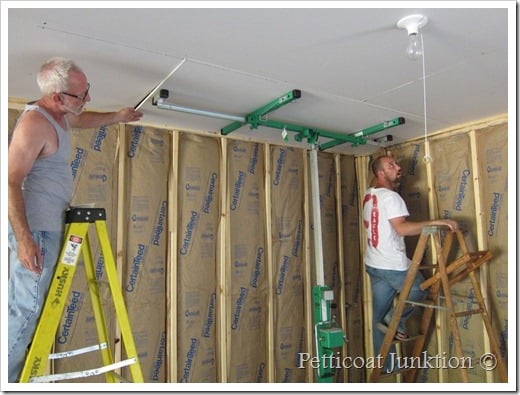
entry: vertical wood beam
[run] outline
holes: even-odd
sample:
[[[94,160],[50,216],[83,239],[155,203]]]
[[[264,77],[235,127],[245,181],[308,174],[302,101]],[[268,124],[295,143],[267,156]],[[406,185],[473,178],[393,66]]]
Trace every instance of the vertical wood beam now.
[[[166,287],[167,297],[167,345],[167,382],[172,382],[176,383],[178,379],[178,345],[177,341],[178,337],[177,317],[178,313],[178,300],[177,296],[178,288],[178,258],[177,254],[178,248],[178,193],[179,145],[180,133],[173,130],[171,140],[171,158],[168,179],[168,220],[169,238],[167,270],[166,274],[167,282]]]
[[[306,343],[309,354],[316,356],[315,353],[313,331],[314,333],[312,311],[312,282],[311,259],[310,226],[311,221],[309,187],[309,172],[308,155],[306,150],[302,150],[303,163],[304,197],[304,216],[305,220],[304,233],[304,263],[305,267],[304,290],[304,307],[305,325],[306,329],[305,334]],[[312,383],[314,382],[314,372],[311,367],[307,367],[306,372],[307,378],[307,382]]]
[[[265,188],[265,202],[266,246],[267,253],[266,254],[267,278],[268,284],[267,288],[268,292],[267,305],[267,355],[268,377],[268,382],[272,383],[276,381],[275,367],[275,363],[274,320],[274,281],[272,235],[272,215],[271,194],[272,176],[270,146],[269,144],[264,144]]]
[[[479,168],[478,164],[480,159],[478,155],[476,132],[474,129],[469,132],[471,157],[471,162],[474,185],[475,214],[476,218],[477,240],[478,250],[487,250],[488,246],[487,240],[485,236],[484,211],[482,200],[482,191]],[[480,290],[483,297],[483,302],[491,317],[492,315],[490,309],[488,290],[489,268],[489,264],[485,264],[480,267],[479,274]],[[484,353],[491,353],[490,334],[483,337],[484,347]],[[486,370],[486,378],[487,382],[494,382],[494,372],[490,370]],[[484,333],[488,333],[483,319],[482,324]]]
[[[231,344],[226,340],[231,338],[230,319],[230,310],[228,306],[230,298],[230,292],[229,287],[231,274],[227,267],[227,262],[230,262],[230,252],[231,244],[230,237],[229,196],[227,188],[228,168],[227,139],[220,137],[221,147],[220,176],[220,226],[219,237],[220,245],[219,249],[220,253],[217,264],[218,271],[217,278],[218,287],[217,300],[219,314],[216,315],[216,337],[218,342],[217,351],[217,358],[219,362],[219,369],[217,373],[218,381],[222,383],[227,383],[228,377]]]
[[[338,258],[340,286],[340,293],[337,304],[339,311],[339,319],[340,325],[345,335],[347,334],[346,303],[345,274],[345,269],[344,248],[343,244],[344,236],[342,194],[342,181],[341,158],[340,154],[335,153],[334,156],[336,179],[336,196],[337,228]],[[347,356],[347,349],[348,345],[345,342],[342,347],[342,355],[343,357]],[[349,369],[343,369],[344,375],[344,382],[348,382]]]
[[[119,284],[123,284],[122,279],[122,274],[124,266],[126,246],[126,239],[127,235],[125,222],[127,211],[125,203],[126,201],[126,184],[125,180],[126,172],[126,161],[125,157],[126,147],[126,124],[119,123],[116,154],[118,162],[117,187],[117,205],[116,220],[117,222],[115,258]],[[122,341],[117,341],[114,346],[114,363],[122,360]],[[116,339],[121,339],[121,332],[118,321],[116,319],[115,333],[114,335]]]
[[[363,320],[363,327],[367,329],[364,334],[364,347],[366,356],[375,356],[373,341],[372,314],[372,295],[370,281],[369,277],[365,270],[364,259],[366,247],[366,235],[363,223],[363,219],[359,221],[360,243],[360,251],[362,268],[361,272],[362,290]],[[358,184],[358,207],[361,219],[363,215],[363,200],[364,194],[368,186],[370,157],[355,157],[356,173]],[[367,367],[365,373],[366,377],[370,377],[373,369]]]

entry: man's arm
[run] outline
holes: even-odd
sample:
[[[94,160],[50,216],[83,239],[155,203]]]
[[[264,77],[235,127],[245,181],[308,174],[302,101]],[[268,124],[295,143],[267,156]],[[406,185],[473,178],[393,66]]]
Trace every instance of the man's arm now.
[[[73,128],[92,128],[119,123],[127,123],[140,120],[143,114],[139,111],[137,111],[130,107],[126,107],[116,112],[107,112],[105,113],[101,112],[85,111],[78,115],[69,114],[68,117],[70,126]]]
[[[41,250],[32,237],[26,216],[22,187],[23,181],[33,166],[36,159],[45,149],[49,131],[53,131],[52,126],[41,116],[33,111],[25,114],[23,119],[18,124],[12,138],[8,152],[8,215],[10,223],[16,238],[18,247],[17,254],[20,261],[27,269],[41,274],[42,262]]]
[[[449,219],[444,220],[440,219],[439,220],[421,221],[420,222],[408,221],[405,216],[393,218],[389,220],[391,224],[397,233],[401,236],[412,236],[417,235],[421,233],[423,228],[427,226],[448,226],[452,231],[456,231],[458,228],[457,222]]]

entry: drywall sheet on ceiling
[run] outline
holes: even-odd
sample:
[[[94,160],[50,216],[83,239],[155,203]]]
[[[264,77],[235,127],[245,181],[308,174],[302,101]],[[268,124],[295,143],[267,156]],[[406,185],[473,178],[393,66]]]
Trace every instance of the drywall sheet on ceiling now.
[[[264,145],[249,142],[229,141],[227,152],[229,210],[230,232],[230,257],[228,266],[229,274],[228,290],[230,297],[229,306],[230,314],[229,333],[230,331],[228,360],[229,368],[228,382],[267,382],[267,343],[268,285],[266,259],[266,231],[264,153]]]
[[[220,214],[219,199],[221,192],[219,186],[220,145],[218,139],[181,133],[179,144],[178,248],[178,356],[178,382],[217,382],[215,314],[216,302],[216,280],[218,235]]]
[[[343,234],[342,241],[343,245],[345,274],[344,282],[346,309],[346,335],[348,340],[347,347],[347,356],[353,360],[363,360],[365,355],[363,341],[358,341],[364,337],[362,293],[362,262],[360,252],[360,231],[358,197],[358,191],[354,156],[341,156],[341,190]],[[361,368],[350,368],[348,372],[347,381],[351,383],[361,383],[366,381],[365,370]]]
[[[437,201],[439,217],[444,218],[451,218],[458,221],[463,233],[469,251],[478,251],[474,187],[474,177],[472,165],[469,135],[465,134],[459,134],[444,138],[431,141],[433,184]],[[458,323],[461,335],[463,355],[469,357],[478,357],[484,354],[484,337],[480,315],[471,315],[458,318]],[[455,311],[471,310],[477,307],[469,277],[451,287]],[[485,372],[481,369],[477,368],[468,370],[469,380],[472,382],[485,382]],[[448,369],[448,382],[460,382],[461,378],[459,369]],[[453,345],[447,337],[444,344],[449,345],[448,353],[454,355]],[[448,264],[457,256],[453,255],[448,258]],[[446,327],[449,328],[449,318],[446,316]],[[445,332],[444,336],[449,336]]]
[[[74,191],[71,206],[89,205],[98,208],[105,208],[107,217],[107,229],[109,233],[111,246],[114,253],[117,230],[116,213],[114,209],[117,198],[117,153],[118,125],[96,129],[71,129],[71,168],[74,181]],[[69,296],[55,341],[57,352],[68,351],[99,343],[88,284],[86,278],[82,253],[74,278]],[[113,335],[115,328],[115,318],[112,299],[106,276],[104,261],[98,241],[95,226],[91,224],[88,231],[93,260],[108,333]],[[78,371],[102,366],[101,354],[97,351],[77,357],[57,360],[55,364],[55,373]],[[72,380],[78,382],[103,382],[107,380],[103,374],[89,378]],[[109,344],[113,351],[114,344]],[[114,335],[108,337],[114,340]]]
[[[305,344],[305,318],[303,313],[305,309],[304,281],[305,277],[305,261],[303,253],[305,220],[304,215],[304,152],[298,149],[272,146],[270,150],[271,188],[271,231],[273,266],[273,276],[272,281],[274,293],[273,317],[275,374],[275,382],[305,382],[306,373],[304,368],[299,367],[299,353],[308,352],[310,347]]]
[[[493,259],[489,263],[489,287],[492,291],[490,293],[490,312],[495,330],[498,336],[502,356],[507,358],[508,350],[508,216],[508,124],[503,124],[478,131],[476,136],[482,201],[482,208],[484,215],[484,235],[487,242],[487,247],[493,255]]]
[[[166,314],[166,289],[165,276],[167,264],[167,236],[168,232],[167,215],[168,178],[171,153],[171,134],[164,130],[125,125],[125,134],[126,142],[124,151],[125,159],[124,190],[124,220],[125,244],[125,263],[122,276],[122,288],[145,382],[165,382]],[[131,380],[130,370],[126,368],[125,376]]]

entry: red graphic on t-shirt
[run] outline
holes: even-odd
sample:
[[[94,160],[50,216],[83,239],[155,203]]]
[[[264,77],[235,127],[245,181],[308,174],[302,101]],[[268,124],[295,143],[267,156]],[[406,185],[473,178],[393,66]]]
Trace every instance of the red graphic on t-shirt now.
[[[363,204],[363,208],[366,203],[372,200],[372,207],[370,213],[370,221],[363,220],[364,227],[367,229],[370,227],[370,237],[367,242],[374,247],[378,247],[379,237],[378,227],[379,219],[379,215],[377,197],[376,195],[368,194],[364,197]]]
[[[370,219],[371,229],[370,233],[371,235],[371,243],[373,247],[377,248],[379,240],[378,224],[379,222],[379,214],[377,201],[377,197],[376,195],[372,195],[372,207]]]

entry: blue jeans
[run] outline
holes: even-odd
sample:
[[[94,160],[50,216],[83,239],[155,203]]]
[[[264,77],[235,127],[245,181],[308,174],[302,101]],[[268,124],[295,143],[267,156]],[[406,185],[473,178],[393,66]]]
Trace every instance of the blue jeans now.
[[[28,270],[20,263],[17,253],[17,242],[11,229],[9,226],[9,247],[10,251],[9,264],[10,264],[8,298],[8,382],[15,382],[19,380],[20,373],[23,368],[26,356],[26,351],[32,340],[37,323],[52,279],[62,246],[63,234],[59,232],[52,232],[40,231],[32,232],[32,237],[42,250],[43,265],[42,274],[37,274]]]
[[[374,352],[378,355],[382,345],[385,334],[376,327],[376,323],[380,323],[388,324],[391,320],[393,312],[393,302],[395,297],[400,291],[409,271],[401,271],[378,269],[369,266],[365,266],[366,270],[370,277],[372,290],[372,306],[373,314],[372,327],[374,348]],[[426,297],[427,291],[421,290],[420,285],[424,280],[424,276],[418,271],[407,300],[414,301],[421,301]],[[406,305],[401,318],[398,329],[402,331],[406,332],[406,328],[405,323],[412,313],[414,306]],[[385,360],[384,370],[389,370],[390,364],[390,359]],[[389,355],[396,355],[395,346],[392,345],[390,350]]]

